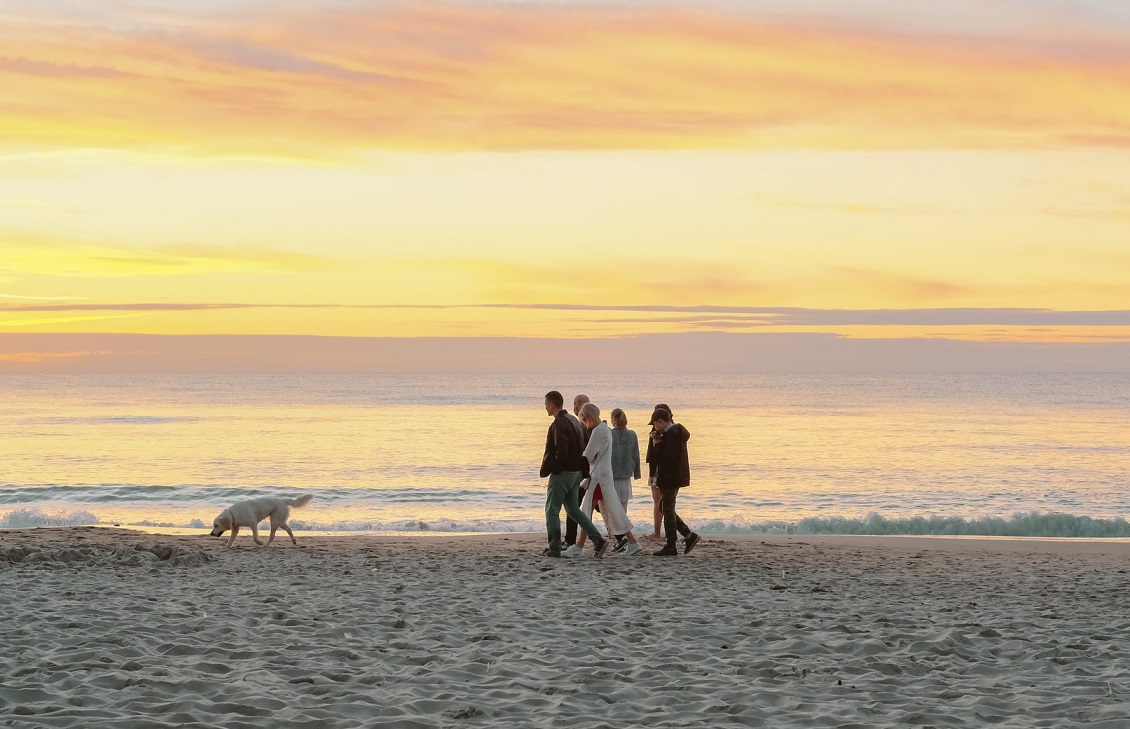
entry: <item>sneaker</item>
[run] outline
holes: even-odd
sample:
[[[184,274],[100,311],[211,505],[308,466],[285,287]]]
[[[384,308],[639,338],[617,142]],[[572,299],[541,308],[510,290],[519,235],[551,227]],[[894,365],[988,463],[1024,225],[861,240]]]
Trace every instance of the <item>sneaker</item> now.
[[[602,539],[599,545],[596,545],[593,557],[599,559],[603,558],[611,545],[611,541],[607,539]]]
[[[627,544],[620,554],[623,556],[630,556],[636,554],[641,551],[642,547],[638,542],[634,543]]]
[[[700,539],[699,535],[697,533],[693,533],[684,539],[684,550],[683,554],[686,555],[690,553],[692,549],[696,546]]]
[[[617,553],[623,552],[628,544],[626,537],[618,537],[617,540],[616,545],[612,548],[612,552]]]
[[[570,546],[562,552],[562,557],[575,557],[583,555],[583,549],[575,545],[570,545]]]
[[[654,556],[677,556],[678,552],[674,545],[668,545],[653,553]]]
[[[548,558],[559,558],[561,555],[559,551],[548,548],[542,551],[542,556]]]

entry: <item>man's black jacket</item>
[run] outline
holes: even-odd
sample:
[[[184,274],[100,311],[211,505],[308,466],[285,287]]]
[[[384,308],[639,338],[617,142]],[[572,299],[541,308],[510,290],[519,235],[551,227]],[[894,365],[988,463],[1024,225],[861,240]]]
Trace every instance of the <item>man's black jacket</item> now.
[[[656,486],[662,490],[670,490],[690,486],[690,470],[687,443],[691,434],[682,424],[674,423],[662,435],[661,440],[656,444],[652,455],[657,477]]]
[[[562,410],[555,417],[548,430],[546,445],[540,472],[541,477],[573,471],[579,472],[583,471],[584,459],[583,427],[568,411]]]

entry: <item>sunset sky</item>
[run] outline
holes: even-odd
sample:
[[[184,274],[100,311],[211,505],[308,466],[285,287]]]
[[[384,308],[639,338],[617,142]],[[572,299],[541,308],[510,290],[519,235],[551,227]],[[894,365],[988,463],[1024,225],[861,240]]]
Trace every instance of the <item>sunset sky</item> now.
[[[1130,332],[1130,4],[1117,0],[958,0],[931,5],[883,0],[556,1],[333,2],[6,0],[0,8],[0,370],[34,371],[107,356],[126,370],[130,359],[108,335],[241,335],[238,356],[254,369],[256,334],[373,338],[607,338],[714,333],[914,342],[937,340],[1088,349],[1114,369],[1126,370]]]

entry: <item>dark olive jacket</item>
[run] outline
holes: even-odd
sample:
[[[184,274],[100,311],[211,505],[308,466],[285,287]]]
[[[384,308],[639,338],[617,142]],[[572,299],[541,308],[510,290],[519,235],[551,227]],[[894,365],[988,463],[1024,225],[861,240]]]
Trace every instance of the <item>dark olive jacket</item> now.
[[[563,409],[554,418],[548,430],[546,444],[540,471],[541,477],[568,472],[582,472],[586,464],[583,454],[584,448],[583,427],[575,417]]]
[[[664,432],[661,438],[654,446],[652,453],[651,464],[654,468],[657,488],[668,490],[682,488],[690,485],[690,470],[687,443],[690,437],[689,431],[681,424],[675,423]]]

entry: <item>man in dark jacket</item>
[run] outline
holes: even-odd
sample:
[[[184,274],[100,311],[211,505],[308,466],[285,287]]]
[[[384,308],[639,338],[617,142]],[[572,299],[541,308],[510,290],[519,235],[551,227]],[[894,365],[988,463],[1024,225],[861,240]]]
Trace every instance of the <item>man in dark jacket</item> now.
[[[584,459],[583,429],[579,422],[563,408],[564,399],[558,391],[551,391],[545,395],[545,408],[548,415],[553,418],[547,434],[547,440],[540,471],[541,477],[549,477],[545,509],[549,548],[543,552],[544,556],[557,558],[561,556],[561,533],[560,512],[563,505],[566,512],[587,534],[594,544],[596,558],[602,558],[610,545],[580,508],[578,495]]]
[[[689,553],[699,541],[699,535],[691,531],[676,512],[676,502],[679,489],[690,485],[690,470],[687,443],[690,437],[689,431],[681,424],[673,423],[671,414],[665,409],[656,409],[651,416],[650,424],[661,437],[657,443],[653,454],[656,477],[656,485],[660,493],[666,541],[666,546],[653,554],[657,556],[677,556],[677,533],[684,536],[684,555]]]

